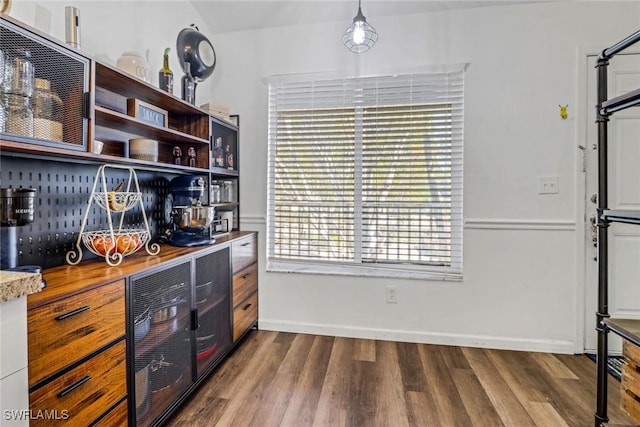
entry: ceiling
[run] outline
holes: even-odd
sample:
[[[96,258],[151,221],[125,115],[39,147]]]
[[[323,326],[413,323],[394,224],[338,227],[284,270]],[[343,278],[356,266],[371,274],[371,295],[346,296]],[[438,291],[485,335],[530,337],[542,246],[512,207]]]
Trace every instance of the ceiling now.
[[[348,25],[357,12],[358,4],[357,0],[290,0],[286,1],[258,0],[190,0],[194,7],[204,18],[209,29],[214,33],[221,33],[293,25],[303,22],[313,23],[343,21]],[[477,0],[473,1],[459,0],[445,0],[441,1],[425,0],[364,0],[362,4],[362,10],[367,19],[375,26],[375,17],[444,11],[448,10],[530,2],[526,0]]]

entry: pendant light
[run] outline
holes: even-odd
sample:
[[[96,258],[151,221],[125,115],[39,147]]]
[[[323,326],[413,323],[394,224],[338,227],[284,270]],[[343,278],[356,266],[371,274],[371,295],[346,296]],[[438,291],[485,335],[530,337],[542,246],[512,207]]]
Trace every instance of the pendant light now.
[[[359,5],[357,15],[354,17],[353,22],[346,30],[342,37],[343,44],[351,51],[355,53],[362,53],[367,51],[374,45],[378,38],[378,35],[374,27],[371,26],[367,21],[361,10],[361,0],[359,0]]]

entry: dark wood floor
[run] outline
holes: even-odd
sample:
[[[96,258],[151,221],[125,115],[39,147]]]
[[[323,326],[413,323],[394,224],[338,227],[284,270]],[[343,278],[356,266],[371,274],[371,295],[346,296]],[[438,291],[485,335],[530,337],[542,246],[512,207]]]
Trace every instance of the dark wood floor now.
[[[383,426],[545,426],[592,426],[595,401],[595,364],[585,356],[562,355],[390,342],[262,331],[253,331],[168,424],[172,426]],[[609,416],[611,423],[634,424],[619,408],[619,382],[610,377]]]

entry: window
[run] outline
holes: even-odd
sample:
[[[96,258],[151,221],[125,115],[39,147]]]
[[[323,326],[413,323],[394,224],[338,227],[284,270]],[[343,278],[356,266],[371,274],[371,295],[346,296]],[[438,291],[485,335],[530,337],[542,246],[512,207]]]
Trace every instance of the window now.
[[[462,197],[463,97],[464,70],[459,69],[427,74],[291,82],[272,82],[269,86],[269,182],[267,246],[268,270],[381,276],[460,279],[462,270]]]

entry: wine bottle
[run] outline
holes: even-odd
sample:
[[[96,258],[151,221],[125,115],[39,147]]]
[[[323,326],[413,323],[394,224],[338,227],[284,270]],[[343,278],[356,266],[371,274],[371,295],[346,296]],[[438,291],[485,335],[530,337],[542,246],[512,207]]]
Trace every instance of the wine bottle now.
[[[159,71],[159,88],[173,95],[173,73],[169,66],[169,55],[170,48],[166,48],[164,51],[163,62],[163,67]]]
[[[215,167],[223,168],[224,166],[225,159],[224,152],[222,146],[222,139],[223,138],[220,137],[216,138],[216,139],[214,151]]]
[[[234,164],[233,155],[230,149],[230,145],[226,145],[225,152],[225,165],[228,169],[233,170],[234,168]]]
[[[191,104],[195,105],[195,81],[191,74],[190,67],[191,63],[187,62],[185,64],[185,74],[182,78],[182,99],[187,102]]]

